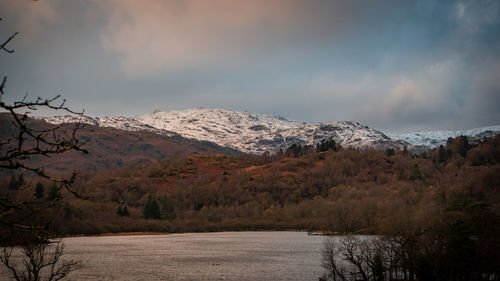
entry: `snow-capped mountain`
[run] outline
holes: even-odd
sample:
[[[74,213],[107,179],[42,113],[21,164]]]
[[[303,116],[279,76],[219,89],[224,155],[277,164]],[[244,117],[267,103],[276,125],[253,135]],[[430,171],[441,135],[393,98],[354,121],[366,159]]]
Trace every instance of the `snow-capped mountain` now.
[[[83,117],[81,122],[101,127],[112,127],[124,130],[133,131],[143,130],[165,135],[171,135],[175,133],[187,138],[213,142],[219,145],[231,148],[248,153],[261,154],[266,151],[275,152],[281,149],[285,150],[293,144],[314,145],[322,140],[333,138],[338,143],[346,147],[373,147],[379,149],[384,149],[389,147],[400,148],[408,144],[402,141],[394,141],[382,133],[355,122],[306,123],[291,121],[279,116],[215,109],[198,108],[194,109],[165,111],[157,111],[134,118],[118,117],[107,117],[99,118]],[[54,116],[56,117],[40,118],[51,124],[72,123],[79,122],[79,118],[68,116]]]
[[[135,118],[140,122],[156,128],[175,132],[185,137],[209,141],[245,152],[259,154],[266,151],[275,152],[281,149],[285,150],[293,144],[314,145],[322,140],[332,138],[343,146],[362,147],[375,147],[381,149],[388,147],[402,147],[407,143],[392,140],[382,133],[355,122],[305,123],[291,121],[279,116],[215,109],[196,108],[184,110],[158,111]]]
[[[472,141],[476,141],[484,139],[484,138],[493,136],[500,133],[500,125],[495,126],[491,126],[485,127],[466,130],[446,131],[447,130],[431,131],[415,132],[399,134],[387,134],[390,138],[397,140],[402,140],[411,144],[415,146],[424,146],[432,148],[438,147],[441,145],[445,145],[449,137],[450,138],[455,138],[459,136],[466,136],[471,137]]]
[[[356,122],[305,123],[288,120],[280,116],[216,109],[196,108],[183,110],[157,111],[134,118],[120,117],[99,117],[93,118],[85,116],[81,118],[72,116],[38,117],[49,123],[55,124],[80,122],[101,127],[110,127],[130,131],[146,131],[161,135],[173,136],[177,134],[183,137],[211,142],[247,153],[260,154],[266,151],[275,152],[281,149],[285,150],[293,144],[314,145],[323,140],[332,138],[342,146],[359,148],[368,147],[379,149],[408,147],[417,151],[446,144],[448,138],[453,138],[463,135],[471,137],[473,142],[500,133],[500,125],[467,130],[451,131],[437,131],[417,132],[398,134],[385,134]]]

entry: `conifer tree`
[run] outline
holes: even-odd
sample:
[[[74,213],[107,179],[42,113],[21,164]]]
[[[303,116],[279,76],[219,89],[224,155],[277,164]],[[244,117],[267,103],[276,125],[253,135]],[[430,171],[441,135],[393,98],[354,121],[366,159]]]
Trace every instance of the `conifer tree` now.
[[[457,152],[460,156],[465,157],[466,157],[467,153],[467,151],[471,148],[469,143],[468,140],[467,136],[460,136],[458,140],[458,143]]]
[[[19,188],[17,180],[14,176],[12,176],[9,183],[9,189],[12,190],[18,190]]]
[[[316,146],[316,151],[318,152],[322,152],[330,150],[337,151],[337,148],[335,140],[331,139],[327,139],[329,140],[323,140],[319,143]]]
[[[68,221],[72,219],[73,215],[73,209],[71,205],[67,202],[65,202],[64,207],[64,220]]]
[[[62,199],[62,196],[60,192],[60,188],[57,187],[56,184],[53,184],[49,190],[48,196],[49,200],[54,201],[56,201]]]
[[[161,203],[161,218],[165,220],[169,220],[177,218],[176,217],[174,203],[172,199],[171,199],[167,196],[166,196],[162,198]]]
[[[44,187],[42,183],[38,182],[35,188],[35,192],[34,194],[37,199],[40,199],[44,197]]]
[[[127,207],[128,206],[124,206],[122,210],[122,212],[123,216],[130,217],[130,213]]]
[[[130,215],[130,214],[126,205],[120,204],[118,207],[117,211],[117,215],[122,216],[124,216],[129,217]]]
[[[161,219],[161,212],[160,207],[157,200],[150,194],[146,203],[143,210],[143,215],[145,219]]]

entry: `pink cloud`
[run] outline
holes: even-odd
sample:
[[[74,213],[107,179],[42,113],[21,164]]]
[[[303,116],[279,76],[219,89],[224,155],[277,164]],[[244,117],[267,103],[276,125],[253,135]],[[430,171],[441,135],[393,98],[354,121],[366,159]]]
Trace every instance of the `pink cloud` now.
[[[146,1],[124,0],[112,0],[104,3],[112,12],[102,37],[103,46],[109,51],[119,53],[123,70],[132,75],[142,75],[161,70],[167,70],[211,64],[216,61],[220,64],[222,60],[231,63],[237,63],[240,59],[259,58],[263,54],[267,55],[279,52],[284,43],[291,48],[296,43],[305,44],[298,36],[307,36],[318,32],[333,31],[337,28],[323,22],[327,17],[321,17],[321,9],[314,5],[304,5],[302,1],[282,1],[268,0],[264,1],[198,0],[172,1],[150,0]]]

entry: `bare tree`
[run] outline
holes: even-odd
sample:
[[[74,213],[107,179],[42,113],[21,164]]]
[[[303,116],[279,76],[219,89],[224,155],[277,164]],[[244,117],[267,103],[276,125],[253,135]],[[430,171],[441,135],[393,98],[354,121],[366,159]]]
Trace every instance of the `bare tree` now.
[[[53,245],[46,242],[40,243],[30,241],[23,245],[21,252],[22,252],[22,257],[16,258],[13,257],[13,247],[5,247],[0,254],[0,261],[5,265],[16,281],[40,281],[44,280],[51,281],[60,280],[68,276],[73,271],[80,268],[80,262],[73,260],[62,260],[64,249],[64,245],[60,240],[56,240]]]
[[[67,177],[56,177],[47,172],[41,167],[30,163],[33,157],[42,157],[50,159],[50,157],[72,150],[88,153],[82,146],[85,143],[78,139],[77,132],[82,127],[82,123],[77,123],[70,126],[51,126],[41,129],[37,129],[32,126],[30,116],[31,112],[42,108],[51,110],[60,111],[76,116],[83,117],[83,112],[76,112],[65,106],[65,100],[60,101],[60,95],[50,99],[43,99],[39,97],[34,100],[27,100],[27,95],[20,101],[16,101],[12,104],[5,103],[2,99],[6,89],[7,77],[3,77],[0,87],[0,110],[5,111],[9,114],[11,123],[15,128],[16,132],[11,136],[0,136],[0,168],[19,171],[33,174],[46,179],[58,185],[59,189],[65,189],[77,197],[83,197],[82,193],[72,189],[72,185],[77,175],[77,170]],[[41,227],[19,223],[44,208],[53,204],[50,200],[29,199],[22,195],[25,187],[21,186],[16,195],[5,193],[0,194],[0,224],[22,228]],[[15,32],[0,45],[0,49],[8,53],[15,51],[7,48],[7,44],[19,33]]]
[[[83,126],[80,122],[70,126],[47,126],[42,128],[34,126],[30,117],[31,112],[42,108],[51,110],[62,111],[68,114],[83,117],[83,112],[76,112],[65,106],[65,100],[60,101],[60,96],[50,99],[43,99],[39,97],[33,100],[27,100],[27,93],[22,100],[8,104],[2,99],[6,89],[7,77],[3,77],[0,86],[0,111],[7,111],[8,120],[16,132],[10,136],[0,136],[0,169],[18,171],[43,178],[55,184],[59,190],[65,189],[77,197],[83,197],[81,193],[73,189],[72,185],[77,175],[75,170],[69,177],[55,177],[39,165],[34,164],[31,160],[35,157],[41,157],[49,159],[53,156],[70,151],[88,152],[82,148],[83,143],[77,136],[77,131]],[[19,241],[22,245],[21,258],[13,257],[13,247],[5,247],[0,254],[0,260],[9,271],[15,280],[60,280],[66,277],[73,271],[79,267],[79,261],[65,261],[61,260],[65,248],[60,239],[56,241],[54,248],[50,246],[47,228],[48,224],[42,225],[34,217],[54,205],[59,198],[34,198],[32,192],[25,192],[26,186],[22,184],[14,191],[0,189],[0,224],[7,233],[13,233],[13,230],[24,230],[25,240]],[[0,50],[10,54],[14,52],[6,46],[19,34],[15,32],[0,45]]]
[[[375,281],[392,280],[388,274],[390,262],[393,257],[393,253],[388,251],[391,241],[377,236],[358,237],[351,235],[346,236],[326,238],[323,244],[322,253],[322,265],[326,272],[325,280],[342,281],[352,280]]]
[[[338,253],[339,249],[339,241],[337,241],[333,238],[328,238],[323,241],[322,254],[322,267],[327,270],[326,275],[322,278],[323,280],[344,281],[348,280],[347,277],[347,272],[345,268],[341,263]]]

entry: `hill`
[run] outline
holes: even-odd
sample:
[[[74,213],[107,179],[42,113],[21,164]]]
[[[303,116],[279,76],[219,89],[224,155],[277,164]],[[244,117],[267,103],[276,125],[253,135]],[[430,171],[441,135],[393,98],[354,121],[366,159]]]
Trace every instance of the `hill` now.
[[[86,126],[78,130],[78,138],[86,142],[84,147],[90,152],[87,154],[71,151],[49,159],[40,156],[32,159],[36,165],[44,167],[49,170],[64,172],[75,170],[92,170],[111,169],[123,166],[150,162],[175,156],[181,156],[207,154],[240,154],[240,152],[232,149],[219,146],[213,143],[188,139],[176,134],[159,134],[155,132],[144,130],[129,131],[108,127],[100,127],[87,122]],[[18,132],[12,123],[8,114],[0,113],[0,141],[14,138]],[[31,119],[28,124],[32,129],[41,130],[56,127],[42,120]],[[75,125],[70,123],[57,126],[70,127]]]
[[[88,171],[80,175],[75,187],[85,190],[91,201],[71,200],[55,214],[54,224],[64,228],[64,232],[93,234],[107,232],[138,231],[165,231],[169,232],[274,229],[295,229],[324,230],[342,233],[358,232],[365,233],[382,233],[394,227],[424,227],[445,215],[452,214],[442,211],[478,202],[491,209],[494,214],[500,214],[500,193],[497,186],[500,181],[500,136],[475,145],[468,145],[464,138],[457,138],[442,149],[436,149],[416,157],[403,150],[390,154],[375,150],[342,149],[319,152],[311,151],[298,157],[290,157],[286,154],[260,157],[248,155],[235,156],[225,155],[204,155],[173,158],[100,172]],[[151,200],[157,202],[158,216],[146,218],[146,207]],[[126,206],[130,216],[118,215],[116,211]],[[63,215],[69,210],[72,218]]]

